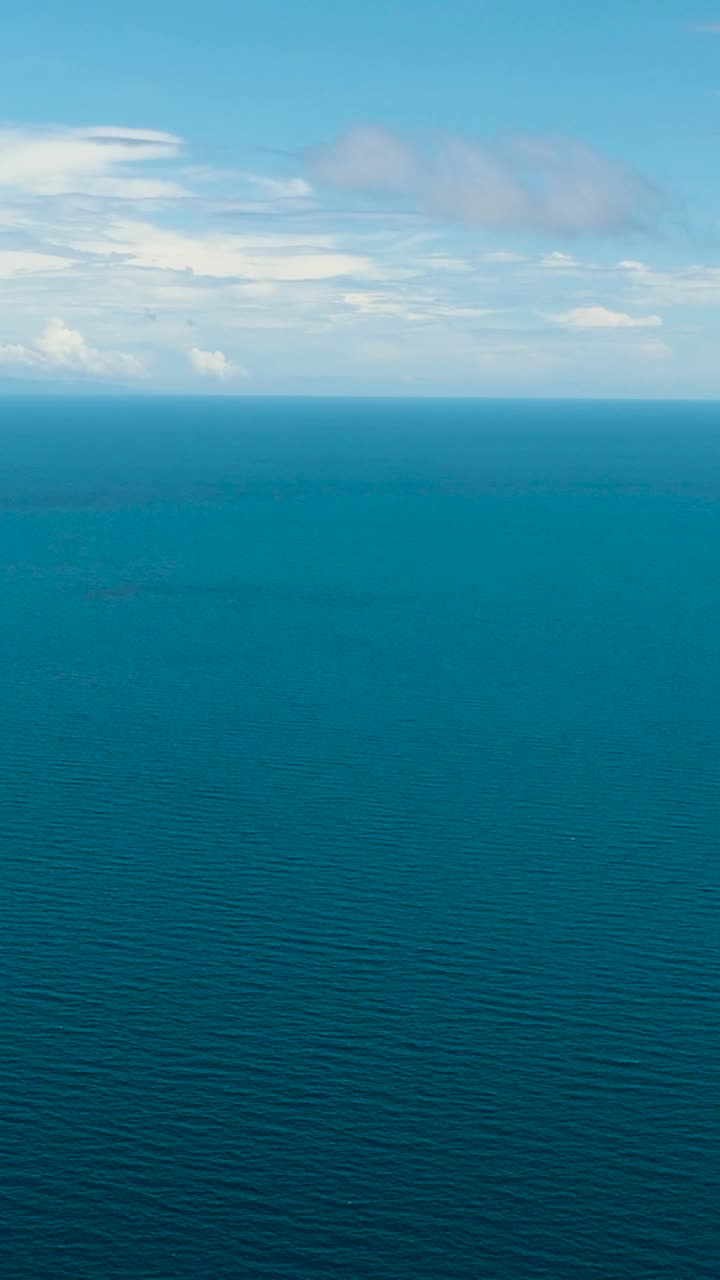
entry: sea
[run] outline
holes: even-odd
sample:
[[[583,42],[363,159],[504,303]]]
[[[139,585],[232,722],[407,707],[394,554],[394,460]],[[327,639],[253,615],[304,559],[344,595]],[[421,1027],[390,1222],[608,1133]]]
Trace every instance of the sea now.
[[[0,1275],[13,1280],[716,1280],[720,1261],[720,406],[707,403],[61,398],[0,400]]]

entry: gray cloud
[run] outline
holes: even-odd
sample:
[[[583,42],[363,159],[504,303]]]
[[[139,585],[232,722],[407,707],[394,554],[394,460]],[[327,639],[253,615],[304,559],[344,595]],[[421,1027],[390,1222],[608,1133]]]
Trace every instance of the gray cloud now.
[[[494,230],[543,232],[576,235],[614,232],[645,228],[660,207],[659,193],[648,181],[582,143],[572,140],[555,141],[533,136],[518,137],[493,147],[442,134],[417,144],[382,127],[366,126],[353,128],[337,140],[308,154],[309,170],[318,182],[347,191],[358,191],[406,198],[428,215],[440,219],[457,220]]]

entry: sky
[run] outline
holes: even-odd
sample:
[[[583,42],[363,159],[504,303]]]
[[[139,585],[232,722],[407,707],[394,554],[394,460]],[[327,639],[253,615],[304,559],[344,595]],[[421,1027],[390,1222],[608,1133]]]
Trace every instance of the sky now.
[[[96,0],[39,1],[3,14],[0,54],[0,392],[55,389],[228,394],[574,396],[706,398],[720,395],[720,0],[607,0],[594,8],[567,0],[364,0],[360,6],[322,0],[266,0],[261,7],[230,0],[125,0],[122,6],[99,6]]]

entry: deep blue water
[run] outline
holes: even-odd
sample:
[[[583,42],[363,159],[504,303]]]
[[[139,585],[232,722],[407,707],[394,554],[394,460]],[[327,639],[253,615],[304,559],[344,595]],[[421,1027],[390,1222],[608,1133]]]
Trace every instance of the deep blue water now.
[[[720,1264],[720,752],[720,408],[708,405],[6,400],[0,402],[0,581],[1,1068],[0,1269],[5,1280],[427,1280],[714,1280]]]

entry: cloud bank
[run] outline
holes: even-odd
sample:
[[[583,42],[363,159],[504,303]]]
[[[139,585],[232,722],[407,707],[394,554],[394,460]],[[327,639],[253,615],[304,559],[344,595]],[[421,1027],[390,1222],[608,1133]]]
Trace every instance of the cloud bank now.
[[[494,148],[453,136],[438,135],[417,144],[381,127],[364,126],[351,129],[337,140],[308,154],[309,170],[317,181],[342,190],[373,193],[404,198],[432,217],[467,222],[490,230],[519,231],[573,235],[620,232],[645,227],[659,208],[659,195],[649,182],[584,144],[573,140],[555,141],[534,136],[517,137]]]
[[[312,156],[302,177],[295,156],[269,154],[261,172],[193,164],[182,139],[160,130],[97,125],[79,128],[0,126],[0,394],[18,371],[26,381],[81,377],[108,389],[146,377],[154,389],[214,392],[401,392],[415,386],[446,394],[544,394],[559,391],[719,394],[717,343],[720,266],[691,260],[665,237],[639,255],[633,234],[659,207],[651,186],[581,143],[520,139],[490,148],[458,138],[429,136],[414,142],[383,129],[356,129]],[[625,229],[629,233],[619,246],[598,240],[582,252],[577,236]],[[379,192],[388,199],[377,202],[363,196]]]

